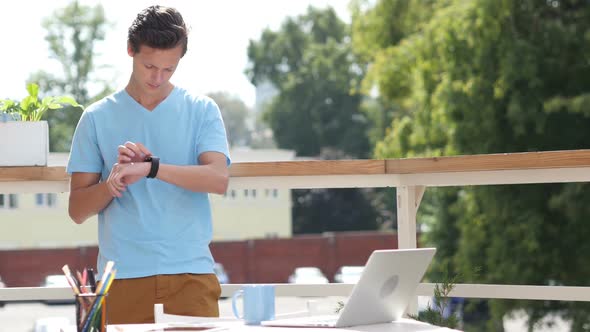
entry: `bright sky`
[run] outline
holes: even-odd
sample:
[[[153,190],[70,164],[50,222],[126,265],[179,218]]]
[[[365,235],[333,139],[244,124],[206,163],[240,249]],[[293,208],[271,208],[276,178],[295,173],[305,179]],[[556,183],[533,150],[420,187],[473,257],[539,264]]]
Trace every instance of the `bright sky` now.
[[[179,10],[190,27],[189,48],[172,80],[176,84],[202,94],[217,91],[225,91],[240,98],[249,106],[253,106],[255,101],[255,89],[244,74],[247,63],[247,47],[250,39],[258,40],[263,29],[267,27],[276,30],[287,16],[296,16],[304,13],[309,5],[321,8],[332,6],[343,21],[349,22],[348,0],[198,0],[162,0],[158,2],[142,0],[80,0],[81,4],[93,5],[101,3],[109,20],[114,24],[107,32],[105,41],[96,47],[95,52],[98,56],[95,64],[110,64],[113,68],[101,73],[100,77],[112,80],[112,87],[123,88],[129,79],[131,61],[126,52],[126,41],[127,29],[139,11],[152,4],[172,6]],[[27,0],[3,1],[0,23],[0,39],[2,44],[0,56],[3,65],[0,83],[0,98],[20,99],[26,95],[25,82],[31,73],[41,69],[59,74],[60,66],[55,60],[49,59],[48,44],[44,39],[46,32],[41,26],[41,21],[56,9],[67,5],[70,0],[35,1]]]

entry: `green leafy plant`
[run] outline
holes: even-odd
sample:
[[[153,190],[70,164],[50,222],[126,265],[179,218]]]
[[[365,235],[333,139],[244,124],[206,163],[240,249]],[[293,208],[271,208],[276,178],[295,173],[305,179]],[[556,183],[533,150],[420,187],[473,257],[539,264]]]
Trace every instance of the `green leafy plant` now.
[[[435,284],[434,291],[434,307],[429,303],[428,307],[417,315],[408,315],[410,318],[426,322],[435,325],[444,327],[455,328],[459,327],[459,320],[456,313],[450,312],[445,318],[445,311],[449,307],[450,301],[449,294],[454,288],[458,278],[458,274],[452,277],[449,276],[448,271],[445,270],[442,282]]]
[[[426,310],[421,312],[417,315],[409,315],[411,318],[429,323],[430,324],[452,328],[461,328],[462,322],[458,316],[458,312],[451,312],[449,307],[450,305],[450,299],[449,295],[454,288],[457,282],[461,278],[461,274],[455,274],[453,277],[449,276],[448,267],[443,270],[443,281],[439,284],[435,284],[434,292],[433,307],[430,303]],[[481,271],[481,267],[475,267],[472,273],[472,278],[479,278]],[[445,317],[445,312],[449,308],[447,317]]]
[[[337,308],[336,306],[335,312],[336,314],[340,313],[340,312],[344,307],[345,303],[342,301],[338,301],[337,304]]]
[[[49,110],[62,109],[66,104],[75,107],[82,107],[72,97],[64,96],[48,96],[41,99],[38,97],[39,87],[36,83],[29,83],[26,88],[29,95],[23,98],[20,102],[9,99],[4,99],[0,100],[0,112],[4,112],[12,115],[15,120],[28,121],[40,121],[44,113]]]

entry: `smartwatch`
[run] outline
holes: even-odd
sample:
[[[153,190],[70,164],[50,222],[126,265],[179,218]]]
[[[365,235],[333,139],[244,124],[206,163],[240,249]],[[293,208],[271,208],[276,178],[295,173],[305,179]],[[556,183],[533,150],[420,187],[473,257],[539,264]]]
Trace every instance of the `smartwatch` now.
[[[149,174],[145,177],[150,178],[155,178],[157,175],[159,168],[159,164],[160,158],[155,156],[148,156],[143,160],[146,162],[151,162],[151,166]]]

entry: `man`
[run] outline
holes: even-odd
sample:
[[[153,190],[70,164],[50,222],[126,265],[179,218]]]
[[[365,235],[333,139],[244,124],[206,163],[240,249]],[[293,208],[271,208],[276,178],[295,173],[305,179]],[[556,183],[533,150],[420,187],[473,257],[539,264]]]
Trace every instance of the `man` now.
[[[107,312],[109,323],[153,323],[153,303],[163,303],[166,313],[197,316],[218,316],[219,283],[213,272],[214,262],[209,249],[212,234],[211,217],[208,193],[224,194],[228,184],[230,162],[226,135],[219,109],[211,99],[193,95],[169,81],[187,49],[188,31],[180,13],[172,8],[152,6],[140,12],[128,30],[128,54],[132,57],[133,70],[126,88],[89,106],[80,119],[75,132],[67,171],[71,174],[69,215],[78,225],[98,213],[99,246],[98,269],[101,274],[107,261],[113,260],[118,273],[107,298]]]

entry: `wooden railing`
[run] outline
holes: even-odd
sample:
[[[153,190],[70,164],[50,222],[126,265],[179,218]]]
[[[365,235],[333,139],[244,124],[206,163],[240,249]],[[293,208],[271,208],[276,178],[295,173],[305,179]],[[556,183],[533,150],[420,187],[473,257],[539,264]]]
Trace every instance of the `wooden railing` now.
[[[397,187],[398,243],[400,248],[416,248],[416,213],[426,187],[508,184],[590,182],[590,150],[575,150],[447,157],[379,160],[297,161],[236,163],[231,166],[230,189],[253,188],[289,188],[294,189],[317,188],[378,187]],[[469,284],[458,284],[450,296],[482,298],[581,301],[590,301],[590,287]],[[63,192],[68,190],[69,178],[63,166],[51,166],[45,167],[0,167],[0,193],[37,192]],[[346,296],[353,287],[349,284],[309,285],[277,284],[277,296]],[[33,287],[0,289],[0,301],[19,301],[53,299],[66,299],[71,297],[71,290],[64,288],[56,289]],[[418,288],[417,295],[432,296],[434,285],[423,283]],[[233,284],[222,286],[224,296],[232,294],[240,285]]]

